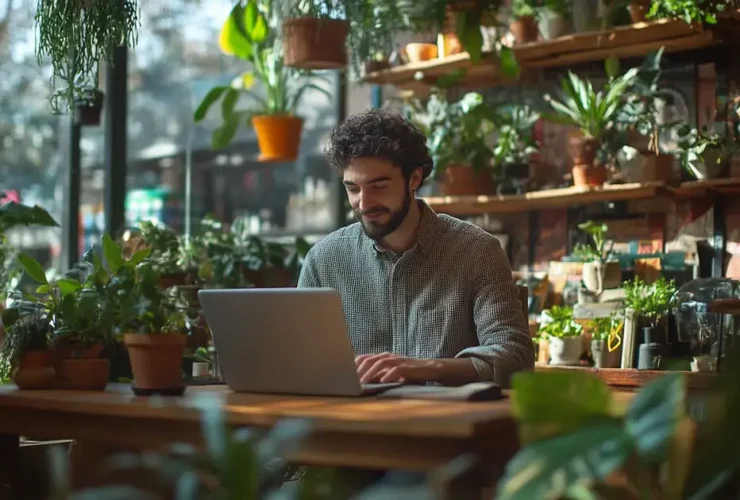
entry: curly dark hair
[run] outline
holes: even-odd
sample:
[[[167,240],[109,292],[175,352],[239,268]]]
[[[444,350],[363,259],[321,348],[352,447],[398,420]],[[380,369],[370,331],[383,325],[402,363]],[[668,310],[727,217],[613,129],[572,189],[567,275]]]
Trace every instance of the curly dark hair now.
[[[412,172],[417,168],[422,168],[422,180],[427,178],[431,173],[433,165],[424,133],[416,126],[399,115],[380,109],[372,109],[349,117],[332,130],[325,152],[328,163],[339,171],[344,171],[354,158],[380,158],[391,162],[400,168],[405,179],[409,179]]]

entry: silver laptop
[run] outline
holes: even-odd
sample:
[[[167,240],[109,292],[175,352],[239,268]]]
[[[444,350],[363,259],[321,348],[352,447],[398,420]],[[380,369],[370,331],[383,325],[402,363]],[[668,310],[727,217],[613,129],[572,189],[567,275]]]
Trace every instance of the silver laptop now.
[[[206,289],[198,291],[200,302],[210,329],[226,383],[233,392],[243,392],[335,396],[359,396],[376,394],[400,384],[361,384],[357,375],[353,349],[349,338],[339,295],[334,289],[314,288]]]

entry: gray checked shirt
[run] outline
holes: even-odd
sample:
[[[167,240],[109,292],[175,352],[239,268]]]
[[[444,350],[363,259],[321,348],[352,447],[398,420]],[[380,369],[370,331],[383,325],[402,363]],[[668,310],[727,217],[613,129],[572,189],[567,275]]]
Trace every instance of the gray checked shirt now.
[[[340,295],[349,333],[356,355],[389,352],[415,358],[441,358],[470,357],[481,381],[493,381],[507,387],[511,374],[517,371],[534,369],[534,350],[507,258],[496,238],[476,225],[445,215],[438,215],[421,200],[422,213],[417,242],[412,248],[400,255],[379,246],[365,235],[359,222],[335,231],[314,245],[306,257],[298,283],[298,287],[319,287],[335,289]]]

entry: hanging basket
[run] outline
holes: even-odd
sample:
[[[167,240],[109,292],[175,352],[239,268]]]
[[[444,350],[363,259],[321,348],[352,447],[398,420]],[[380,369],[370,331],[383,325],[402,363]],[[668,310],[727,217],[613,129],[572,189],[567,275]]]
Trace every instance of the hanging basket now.
[[[262,162],[285,162],[297,160],[303,124],[303,119],[292,115],[261,115],[252,117],[252,124],[256,132],[260,153],[258,160]]]
[[[319,19],[311,17],[299,17],[285,20],[282,25],[283,41],[283,58],[286,66],[302,69],[318,70],[344,68],[347,64],[346,40],[348,32],[348,22],[343,20],[327,19]]]

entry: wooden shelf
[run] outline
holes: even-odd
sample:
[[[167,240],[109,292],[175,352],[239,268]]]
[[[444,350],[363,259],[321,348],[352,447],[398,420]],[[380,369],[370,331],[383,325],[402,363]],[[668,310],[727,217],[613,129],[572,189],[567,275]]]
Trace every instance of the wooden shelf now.
[[[609,385],[616,388],[637,389],[666,374],[681,374],[686,376],[688,390],[706,390],[711,388],[713,382],[717,380],[717,375],[713,373],[709,372],[668,371],[654,370],[646,370],[611,368],[603,368],[599,369],[590,367],[572,366],[557,366],[537,364],[535,368],[536,371],[587,371],[595,374]]]
[[[663,185],[662,183],[648,184],[633,184],[606,185],[600,188],[579,188],[573,187],[532,192],[521,195],[488,195],[466,196],[430,197],[424,198],[428,205],[436,211],[451,214],[477,215],[489,213],[514,213],[610,201],[615,201],[650,198],[659,195]]]
[[[659,182],[641,184],[637,183],[606,185],[600,188],[578,188],[574,187],[530,192],[522,195],[489,195],[424,197],[425,202],[436,212],[454,215],[478,215],[496,213],[519,213],[547,209],[607,202],[647,199],[655,197],[698,198],[716,195],[724,195],[740,192],[740,178],[726,178],[713,180],[688,182],[674,186]]]
[[[513,49],[524,75],[531,74],[533,70],[568,66],[581,63],[602,61],[613,56],[619,58],[644,56],[663,46],[666,53],[691,51],[719,45],[720,41],[713,31],[706,30],[700,25],[689,25],[683,20],[662,20],[640,23],[603,30],[568,35],[551,40],[518,45]],[[409,64],[368,74],[363,80],[368,83],[403,86],[414,82],[432,84],[439,77],[450,74],[456,70],[467,70],[463,82],[467,86],[486,86],[515,83],[502,78],[495,58],[491,56],[474,65],[470,61],[467,52],[438,59]]]

